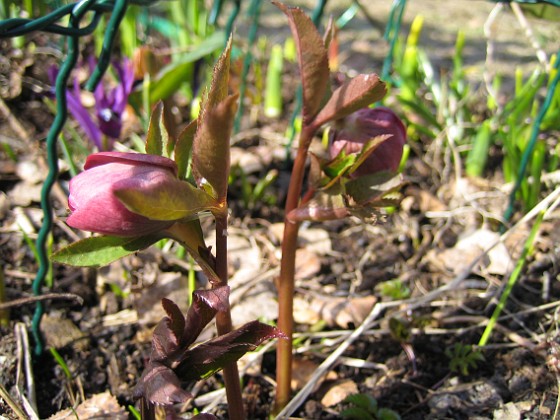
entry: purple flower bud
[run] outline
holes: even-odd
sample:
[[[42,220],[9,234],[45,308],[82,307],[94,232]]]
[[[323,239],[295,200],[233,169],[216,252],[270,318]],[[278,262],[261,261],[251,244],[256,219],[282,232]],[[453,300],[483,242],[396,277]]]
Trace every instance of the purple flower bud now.
[[[329,140],[329,151],[331,158],[335,157],[344,149],[346,153],[359,153],[365,144],[376,136],[389,134],[391,137],[379,145],[353,174],[353,176],[361,176],[383,171],[397,172],[403,152],[403,147],[406,142],[406,130],[402,122],[391,109],[384,107],[376,108],[363,108],[353,113],[341,121],[341,127],[332,131]]]
[[[121,203],[115,194],[116,191],[130,189],[140,189],[148,186],[161,185],[163,189],[168,184],[177,181],[177,168],[175,162],[170,159],[161,156],[133,153],[109,152],[102,152],[88,156],[83,172],[71,179],[69,187],[70,191],[68,202],[71,213],[67,220],[67,225],[79,229],[108,235],[131,237],[144,235],[160,231],[172,225],[174,221],[153,220],[130,211]]]

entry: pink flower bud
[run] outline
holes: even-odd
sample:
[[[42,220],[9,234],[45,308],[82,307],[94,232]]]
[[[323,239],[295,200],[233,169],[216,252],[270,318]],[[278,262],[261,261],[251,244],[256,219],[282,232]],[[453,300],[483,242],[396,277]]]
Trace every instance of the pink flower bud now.
[[[329,151],[331,158],[336,157],[344,148],[346,153],[359,153],[365,144],[374,137],[387,134],[392,136],[379,145],[354,173],[353,176],[361,176],[383,171],[397,172],[403,151],[403,147],[406,142],[406,130],[403,124],[393,111],[385,107],[376,108],[363,108],[353,113],[341,121],[341,128],[331,131],[329,142]]]
[[[153,220],[130,211],[119,201],[114,192],[119,190],[138,189],[149,186],[160,185],[164,186],[169,183],[177,181],[177,168],[175,162],[170,159],[155,155],[114,152],[102,152],[88,156],[83,172],[71,179],[69,187],[70,192],[68,203],[71,213],[67,220],[67,225],[79,229],[109,235],[131,237],[144,235],[162,230],[175,222],[171,221]]]

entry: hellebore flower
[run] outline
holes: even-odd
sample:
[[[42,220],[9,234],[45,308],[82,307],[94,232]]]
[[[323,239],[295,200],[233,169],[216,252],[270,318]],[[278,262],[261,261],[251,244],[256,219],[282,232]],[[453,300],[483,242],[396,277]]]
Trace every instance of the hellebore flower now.
[[[134,73],[131,61],[125,58],[121,63],[116,61],[112,63],[118,79],[118,84],[112,88],[108,88],[101,82],[94,91],[96,122],[81,101],[81,91],[78,80],[74,79],[73,87],[67,91],[66,96],[69,111],[98,149],[102,150],[111,149],[113,140],[120,138],[122,126],[122,116],[125,110],[129,96],[132,90],[134,79]],[[49,71],[50,80],[54,83],[58,70],[52,67]],[[95,61],[90,58],[90,68],[95,68]]]
[[[335,157],[344,149],[347,154],[360,152],[364,145],[370,140],[377,136],[390,134],[390,138],[380,144],[352,175],[356,177],[383,171],[397,172],[403,152],[403,147],[406,142],[406,130],[402,122],[391,109],[384,107],[375,108],[363,108],[353,113],[341,121],[341,126],[331,132],[329,139],[329,151],[331,158]]]
[[[177,168],[175,162],[162,156],[133,153],[109,152],[101,152],[89,156],[86,161],[83,172],[70,180],[68,203],[71,213],[67,220],[68,225],[77,229],[115,236],[131,237],[145,235],[162,230],[172,225],[174,221],[153,220],[130,211],[120,202],[115,193],[120,190],[139,189],[150,187],[165,188],[177,181]]]

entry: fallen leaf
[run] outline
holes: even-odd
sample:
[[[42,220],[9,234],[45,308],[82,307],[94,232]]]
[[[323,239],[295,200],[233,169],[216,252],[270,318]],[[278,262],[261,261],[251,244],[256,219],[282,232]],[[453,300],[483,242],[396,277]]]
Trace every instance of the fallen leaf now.
[[[70,319],[64,318],[60,318],[45,314],[42,318],[40,326],[41,333],[43,334],[45,341],[47,347],[52,347],[56,349],[59,349],[71,344],[72,344],[76,350],[85,351],[89,345],[89,339],[87,339],[87,335],[78,328]]]
[[[320,365],[312,360],[295,356],[292,361],[292,374],[291,387],[293,391],[298,390],[308,383],[314,373],[318,367]],[[337,378],[337,374],[333,371],[329,371],[315,384],[315,388],[318,389],[324,380],[333,380]]]
[[[320,271],[321,267],[321,262],[319,258],[316,253],[306,248],[301,248],[296,251],[295,272],[295,279],[300,280],[312,278],[314,276]]]
[[[460,237],[454,247],[442,251],[438,250],[431,250],[428,254],[428,259],[436,268],[441,269],[449,270],[456,274],[460,273],[470,265],[472,261],[476,258],[488,247],[496,242],[499,238],[499,233],[491,231],[485,228],[481,228],[465,234]],[[494,275],[506,275],[513,267],[513,261],[506,247],[503,243],[499,243],[489,251],[485,257],[481,259],[476,269],[481,270]]]
[[[310,300],[296,297],[294,307],[294,322],[302,324],[307,324],[311,325],[321,320],[325,321],[329,327],[349,328],[361,324],[370,312],[377,300],[374,295],[369,296],[352,298],[324,296],[318,296],[314,297]]]
[[[108,392],[99,393],[94,395],[79,405],[74,409],[69,409],[58,412],[49,418],[51,420],[64,420],[72,418],[78,418],[82,420],[104,419],[119,420],[127,420],[129,417],[127,411],[119,405],[117,399]]]
[[[328,407],[332,407],[340,403],[345,400],[348,396],[359,393],[359,390],[357,385],[353,380],[349,379],[345,379],[343,380],[337,381],[333,384],[324,384],[327,385],[331,385],[329,389],[325,393],[321,401],[322,405]]]

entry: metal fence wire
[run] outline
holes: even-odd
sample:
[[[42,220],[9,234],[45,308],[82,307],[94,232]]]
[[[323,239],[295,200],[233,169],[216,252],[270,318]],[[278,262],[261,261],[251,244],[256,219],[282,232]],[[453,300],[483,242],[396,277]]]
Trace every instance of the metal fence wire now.
[[[63,6],[44,16],[35,19],[19,18],[8,19],[0,22],[0,37],[5,38],[14,37],[38,31],[61,35],[67,37],[67,55],[60,68],[55,84],[56,106],[56,114],[46,139],[46,147],[48,170],[41,192],[41,208],[43,212],[43,221],[36,241],[38,269],[32,285],[33,293],[37,296],[42,293],[42,287],[49,269],[49,263],[47,251],[47,241],[53,225],[53,213],[50,198],[51,191],[58,177],[57,142],[67,118],[66,88],[71,72],[78,60],[80,38],[90,34],[95,30],[103,14],[111,13],[98,62],[85,87],[91,91],[95,90],[110,63],[111,52],[117,31],[129,4],[147,5],[153,2],[146,0],[83,0],[77,3]],[[40,324],[44,309],[42,301],[37,301],[31,328],[35,341],[35,353],[39,356],[43,351],[43,343],[40,333]],[[67,26],[62,26],[59,22],[65,17],[69,17]]]

